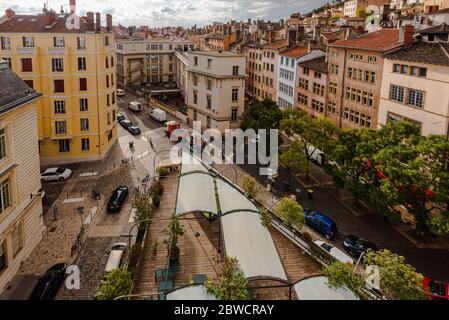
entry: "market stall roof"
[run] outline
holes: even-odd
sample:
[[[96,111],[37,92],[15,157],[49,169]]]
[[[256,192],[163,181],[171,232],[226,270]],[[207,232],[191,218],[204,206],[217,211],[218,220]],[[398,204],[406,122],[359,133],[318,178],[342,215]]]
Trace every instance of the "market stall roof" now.
[[[178,188],[178,193],[176,205],[176,214],[180,215],[193,212],[207,212],[217,214],[217,207],[214,184],[214,178],[206,173],[190,173],[181,176]]]
[[[359,300],[359,298],[351,291],[346,287],[342,287],[337,289],[330,288],[328,285],[328,278],[324,276],[313,276],[300,281],[295,284],[294,287],[299,300]]]
[[[169,292],[166,296],[166,300],[217,300],[214,296],[208,293],[206,287],[203,285],[197,285],[195,286],[183,287],[179,289]]]
[[[241,211],[247,210],[252,211],[258,211],[258,208],[247,198],[241,193],[228,183],[220,179],[216,180],[217,189],[221,210],[223,214],[224,214],[230,211],[240,210]]]

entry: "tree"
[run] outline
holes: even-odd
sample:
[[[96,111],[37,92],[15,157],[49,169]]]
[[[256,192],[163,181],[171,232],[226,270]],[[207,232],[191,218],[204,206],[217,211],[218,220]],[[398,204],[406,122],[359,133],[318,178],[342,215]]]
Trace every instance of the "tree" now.
[[[238,260],[234,257],[226,257],[219,277],[216,282],[206,283],[207,292],[213,295],[217,298],[221,300],[247,300],[249,297],[249,293],[247,287],[248,283],[243,273],[239,267]]]
[[[282,118],[282,113],[276,103],[268,99],[264,100],[256,103],[256,104],[245,111],[241,125],[242,130],[251,129],[257,130],[262,129],[278,129],[280,122]]]
[[[120,268],[114,270],[108,274],[105,281],[100,285],[98,298],[101,300],[112,300],[120,296],[130,294],[131,289],[133,284],[130,272]]]
[[[135,220],[138,222],[138,230],[146,230],[150,224],[153,216],[153,210],[154,208],[152,200],[150,196],[142,193],[137,195],[134,201],[133,205],[136,210]]]
[[[339,288],[345,286],[358,296],[362,298],[363,296],[359,290],[364,286],[364,280],[362,276],[356,273],[354,273],[352,265],[338,261],[336,261],[331,264],[325,267],[323,271],[324,275],[328,276],[328,283],[329,287],[334,288]]]
[[[304,211],[301,205],[300,205],[294,200],[288,197],[284,197],[278,201],[275,208],[275,212],[288,226],[300,228],[305,223],[304,215]]]
[[[362,8],[358,8],[360,9],[357,9],[356,14],[357,17],[360,17],[365,18],[367,15],[366,10]]]
[[[242,179],[242,187],[247,196],[251,198],[255,198],[259,192],[260,190],[260,188],[257,182],[254,177],[248,175],[244,175]]]
[[[381,291],[389,297],[396,300],[408,300],[425,299],[426,297],[422,284],[423,276],[415,270],[415,268],[410,265],[405,263],[405,257],[395,254],[388,250],[384,249],[377,251],[368,251],[364,256],[364,262],[367,266],[371,265],[379,267],[380,285]]]
[[[279,157],[279,161],[280,165],[288,169],[291,168],[298,169],[302,169],[306,167],[306,159],[305,155],[300,149],[299,143],[295,140],[289,147],[281,152]]]
[[[261,223],[265,228],[270,229],[272,228],[272,223],[270,214],[266,208],[261,208],[260,211],[260,215]]]
[[[283,112],[283,118],[280,123],[280,129],[295,142],[291,145],[298,148],[305,155],[305,163],[303,167],[306,173],[306,178],[309,178],[311,160],[317,149],[321,149],[325,153],[332,151],[335,145],[334,137],[339,130],[328,119],[322,118],[313,118],[306,112],[296,109],[288,109]]]
[[[167,226],[164,231],[164,232],[168,237],[168,238],[164,240],[164,244],[167,246],[167,250],[170,254],[171,257],[179,254],[179,248],[177,247],[178,237],[184,235],[184,227],[180,224],[179,219],[179,218],[175,213],[171,218],[168,225]]]

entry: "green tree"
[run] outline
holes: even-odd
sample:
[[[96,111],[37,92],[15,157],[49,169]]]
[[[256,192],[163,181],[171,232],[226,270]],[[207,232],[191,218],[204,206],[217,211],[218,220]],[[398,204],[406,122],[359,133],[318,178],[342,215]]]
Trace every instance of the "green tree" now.
[[[248,284],[246,279],[242,271],[240,270],[238,260],[234,257],[226,257],[219,277],[216,282],[206,283],[207,292],[213,295],[217,298],[221,300],[248,300],[249,296],[248,287],[247,289]]]
[[[261,223],[265,228],[270,229],[272,228],[272,225],[271,216],[269,212],[266,208],[261,208],[260,211],[260,215]]]
[[[154,207],[152,201],[151,196],[141,193],[136,196],[133,205],[136,210],[135,220],[138,222],[138,230],[146,230],[150,224],[153,216],[153,211]]]
[[[365,18],[367,15],[366,10],[362,8],[358,8],[360,9],[357,9],[356,14],[357,17],[360,17]]]
[[[120,269],[116,269],[107,275],[105,282],[100,285],[98,298],[101,300],[112,300],[120,296],[130,294],[131,289],[133,284],[132,280],[131,273],[123,269],[118,268]]]
[[[336,136],[338,129],[328,119],[322,118],[313,118],[306,112],[296,109],[288,109],[283,112],[283,118],[280,123],[280,129],[293,140],[292,146],[297,147],[305,155],[305,163],[303,167],[306,173],[306,178],[309,179],[310,167],[310,163],[317,150],[320,149],[326,153],[331,152],[335,146],[335,141],[334,136]]]
[[[279,161],[280,165],[286,168],[291,168],[298,169],[298,170],[306,168],[306,158],[304,153],[300,150],[300,146],[298,142],[294,141],[289,147],[282,151],[281,152],[279,156]]]
[[[331,264],[325,267],[323,271],[324,275],[328,276],[328,283],[329,287],[334,288],[339,288],[345,286],[358,296],[362,298],[363,296],[359,290],[364,286],[364,280],[362,276],[356,273],[354,273],[352,265],[338,261],[336,261]]]
[[[407,300],[426,299],[425,293],[422,284],[423,276],[415,270],[415,268],[410,265],[405,263],[405,257],[395,254],[388,250],[384,249],[377,251],[368,251],[364,256],[364,262],[367,266],[371,265],[379,267],[380,285],[381,291],[387,296],[396,300]]]
[[[164,233],[167,235],[167,239],[164,240],[164,243],[167,247],[167,251],[171,253],[169,254],[172,256],[176,255],[179,253],[179,249],[177,245],[178,241],[178,238],[183,235],[184,235],[184,228],[180,223],[179,218],[178,216],[174,214],[171,218],[168,225],[167,226],[164,230]]]
[[[255,198],[259,192],[260,191],[260,187],[254,177],[248,175],[244,175],[242,179],[242,187],[247,196],[251,198]]]
[[[265,99],[264,101],[258,102],[253,106],[247,109],[243,115],[243,119],[241,123],[241,127],[243,130],[250,129],[258,130],[261,129],[278,129],[280,122],[282,118],[282,113],[276,103],[269,99]]]
[[[294,200],[288,197],[284,197],[278,201],[275,208],[275,212],[288,226],[293,227],[301,228],[305,221],[304,216],[304,211],[301,205]]]

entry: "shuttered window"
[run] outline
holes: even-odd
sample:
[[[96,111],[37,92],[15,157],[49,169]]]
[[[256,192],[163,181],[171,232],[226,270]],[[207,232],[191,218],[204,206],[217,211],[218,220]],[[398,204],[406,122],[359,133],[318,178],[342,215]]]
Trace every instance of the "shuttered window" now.
[[[59,93],[63,93],[65,91],[64,88],[64,80],[54,80],[54,92]]]
[[[30,58],[23,58],[21,59],[22,67],[22,72],[31,72],[33,71],[32,64],[32,59]]]
[[[85,78],[80,78],[79,81],[80,87],[80,91],[87,91],[87,79]]]

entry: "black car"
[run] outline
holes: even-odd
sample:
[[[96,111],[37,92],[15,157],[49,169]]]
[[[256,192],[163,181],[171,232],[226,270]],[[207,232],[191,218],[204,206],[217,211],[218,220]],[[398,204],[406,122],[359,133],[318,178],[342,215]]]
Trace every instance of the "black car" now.
[[[125,186],[120,186],[115,189],[110,198],[107,205],[107,211],[112,212],[118,212],[120,211],[122,206],[125,201],[128,194],[128,188]]]
[[[354,235],[347,235],[344,240],[343,242],[343,246],[346,251],[350,254],[356,258],[359,258],[362,253],[371,250],[375,251],[378,250],[377,246],[373,243],[367,240],[358,237]]]
[[[55,297],[59,289],[64,281],[66,272],[67,265],[63,263],[60,263],[53,266],[49,269],[46,272],[39,280],[36,286],[30,296],[29,300],[53,300]]]
[[[129,132],[133,135],[137,135],[142,133],[141,132],[140,128],[139,128],[135,126],[130,126],[126,128],[128,131]]]
[[[131,121],[127,120],[121,120],[123,121],[119,121],[119,124],[125,129],[126,129],[131,126],[133,126],[133,123]]]
[[[117,121],[120,122],[125,120],[126,118],[125,119],[125,114],[120,112],[117,114]]]

